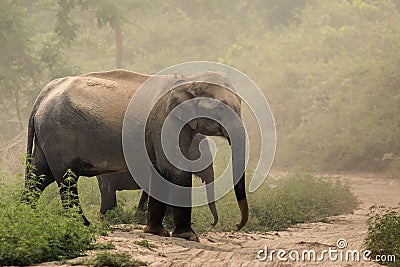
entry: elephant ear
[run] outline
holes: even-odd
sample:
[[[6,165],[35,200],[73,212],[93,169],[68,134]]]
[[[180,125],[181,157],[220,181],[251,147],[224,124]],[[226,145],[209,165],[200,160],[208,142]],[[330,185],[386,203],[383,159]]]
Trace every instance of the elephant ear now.
[[[194,92],[195,82],[187,83],[182,83],[185,81],[178,81],[181,85],[171,90],[167,101],[166,110],[168,114],[176,107],[180,104],[186,101],[195,97]],[[174,112],[174,116],[178,119],[183,121],[184,115],[185,113],[185,117],[188,115],[193,118],[197,118],[197,108],[194,108],[185,106],[181,108]],[[197,129],[197,120],[195,119],[188,123],[192,129]]]

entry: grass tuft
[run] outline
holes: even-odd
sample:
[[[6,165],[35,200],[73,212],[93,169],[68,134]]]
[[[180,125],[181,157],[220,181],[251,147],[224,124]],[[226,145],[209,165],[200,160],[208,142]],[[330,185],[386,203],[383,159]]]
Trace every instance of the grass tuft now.
[[[83,265],[97,267],[107,266],[110,267],[132,267],[147,266],[147,263],[136,259],[132,260],[130,256],[128,254],[124,253],[116,253],[105,252],[97,254],[93,259],[78,261],[71,264],[76,265]]]
[[[157,248],[157,245],[150,243],[148,240],[144,239],[140,241],[135,241],[134,243],[143,247],[145,247],[149,249],[156,248]]]

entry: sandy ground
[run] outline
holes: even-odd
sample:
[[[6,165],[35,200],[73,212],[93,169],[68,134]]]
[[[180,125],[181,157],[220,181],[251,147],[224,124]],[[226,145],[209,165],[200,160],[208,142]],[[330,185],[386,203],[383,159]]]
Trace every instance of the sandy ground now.
[[[110,232],[108,236],[100,238],[100,242],[112,241],[118,251],[128,253],[134,258],[147,262],[149,266],[381,266],[375,263],[363,261],[354,262],[350,256],[350,261],[330,260],[326,252],[323,261],[301,261],[301,255],[306,250],[314,250],[319,258],[323,250],[338,250],[337,254],[333,253],[339,257],[341,250],[344,260],[347,250],[363,250],[362,244],[367,232],[366,220],[369,207],[374,204],[380,204],[390,206],[396,206],[400,201],[400,179],[385,179],[378,175],[364,174],[362,175],[339,175],[340,179],[346,180],[360,201],[358,209],[352,214],[332,217],[330,223],[308,223],[295,226],[285,231],[260,233],[233,232],[223,233],[207,233],[200,236],[200,243],[191,242],[175,238],[163,238],[144,233],[139,229],[128,231],[118,231]],[[269,258],[261,262],[257,257],[258,252],[267,246],[268,251],[283,249],[288,253],[284,257],[289,261],[279,261],[277,255],[273,253],[273,262]],[[144,239],[147,239],[150,243],[155,244],[157,248],[146,248],[133,243]],[[288,254],[292,250],[298,250],[300,261],[294,261],[290,259]],[[344,239],[347,243],[347,247],[340,249],[336,247],[338,239]],[[291,252],[292,259],[296,257],[295,252]],[[40,266],[49,266],[55,263],[48,263]],[[88,252],[89,257],[96,252]],[[259,256],[264,257],[264,252]]]

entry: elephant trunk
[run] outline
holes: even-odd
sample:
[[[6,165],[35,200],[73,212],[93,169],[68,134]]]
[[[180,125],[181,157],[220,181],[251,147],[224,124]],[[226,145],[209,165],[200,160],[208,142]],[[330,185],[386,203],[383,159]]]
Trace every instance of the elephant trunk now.
[[[248,209],[248,205],[246,197],[245,180],[245,131],[243,126],[240,122],[240,127],[235,127],[235,130],[233,134],[236,136],[227,137],[232,149],[233,178],[235,195],[240,209],[241,215],[241,221],[235,225],[239,231],[247,222],[249,213]],[[232,136],[232,132],[230,133]]]
[[[210,202],[210,200],[213,200],[214,198],[214,196],[209,193],[207,189],[207,196],[209,203],[208,205],[211,212],[213,216],[214,220],[214,221],[211,225],[211,227],[215,227],[218,222],[218,213],[216,208],[215,201]]]
[[[241,220],[240,222],[236,224],[237,228],[237,230],[239,230],[247,223],[249,214],[248,208],[248,204],[245,191],[245,175],[243,172],[243,174],[239,181],[234,187],[235,194],[236,196],[241,214]],[[235,169],[235,165],[233,165],[234,170]]]

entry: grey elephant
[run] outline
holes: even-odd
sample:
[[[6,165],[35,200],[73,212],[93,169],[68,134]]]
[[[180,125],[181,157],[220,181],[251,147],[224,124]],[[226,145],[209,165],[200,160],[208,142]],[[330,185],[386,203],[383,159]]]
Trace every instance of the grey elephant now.
[[[137,164],[125,160],[122,144],[122,132],[125,114],[129,103],[139,87],[151,77],[153,83],[152,92],[144,98],[150,99],[155,95],[163,96],[155,104],[148,117],[140,117],[142,114],[135,114],[135,120],[145,124],[145,143],[151,168],[171,183],[185,187],[192,187],[191,173],[176,167],[168,159],[163,150],[162,134],[163,124],[167,117],[177,124],[183,122],[180,115],[168,116],[173,109],[188,100],[194,100],[195,105],[187,112],[192,113],[205,110],[214,118],[218,117],[223,124],[204,117],[197,117],[184,125],[179,134],[179,149],[187,159],[190,145],[194,136],[199,133],[209,136],[224,136],[232,146],[232,155],[234,190],[241,213],[241,221],[236,225],[238,229],[242,228],[248,220],[248,206],[246,197],[244,168],[245,164],[245,131],[240,119],[241,103],[226,75],[216,72],[206,72],[185,76],[173,74],[167,75],[151,76],[123,70],[113,70],[57,79],[47,84],[36,99],[29,120],[27,150],[27,166],[34,165],[35,169],[26,171],[26,179],[25,194],[35,191],[37,196],[52,182],[56,181],[59,187],[61,198],[65,207],[75,206],[80,209],[76,180],[63,178],[66,170],[71,170],[78,176],[93,176],[116,173],[127,172],[129,164]],[[191,227],[191,206],[182,207],[177,205],[173,207],[174,229],[172,236],[189,240],[199,241],[198,236]],[[151,191],[148,206],[148,221],[145,232],[163,236],[170,236],[169,232],[163,227],[162,222],[165,214],[166,204],[153,197]],[[227,108],[234,111],[239,119],[234,120],[223,117]],[[43,182],[31,182],[42,175],[46,177]],[[153,184],[154,177],[140,177],[148,180]],[[184,195],[190,202],[191,195]],[[83,216],[85,224],[89,224],[88,220]],[[240,140],[240,143],[231,142],[231,140]],[[235,129],[227,132],[226,127]],[[216,99],[219,104],[215,105]]]
[[[137,190],[142,188],[138,185],[128,171],[123,173],[100,175],[97,176],[101,197],[100,213],[103,215],[108,211],[116,207],[117,206],[116,191],[127,190]],[[195,160],[201,156],[199,148],[200,142],[206,137],[201,134],[195,135],[189,148],[189,159]],[[214,181],[214,171],[213,166],[211,163],[206,169],[193,173],[197,176],[200,177],[202,181],[208,184]],[[211,226],[215,226],[218,221],[218,214],[215,205],[213,188],[211,187],[207,192],[209,207],[214,219],[214,221]],[[144,191],[143,191],[137,207],[139,211],[145,212],[145,206],[148,200],[148,194]],[[206,156],[212,157],[211,151],[207,145],[208,149],[203,152],[209,154]]]

